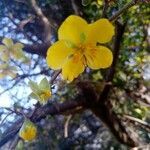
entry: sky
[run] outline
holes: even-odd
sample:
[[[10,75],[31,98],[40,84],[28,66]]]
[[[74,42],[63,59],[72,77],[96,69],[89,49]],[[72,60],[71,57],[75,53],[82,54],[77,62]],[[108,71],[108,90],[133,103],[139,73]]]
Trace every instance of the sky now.
[[[12,102],[11,101],[9,96],[8,93],[5,93],[1,95],[0,98],[0,107],[10,107]],[[3,91],[4,90],[1,86],[0,89],[0,91]]]

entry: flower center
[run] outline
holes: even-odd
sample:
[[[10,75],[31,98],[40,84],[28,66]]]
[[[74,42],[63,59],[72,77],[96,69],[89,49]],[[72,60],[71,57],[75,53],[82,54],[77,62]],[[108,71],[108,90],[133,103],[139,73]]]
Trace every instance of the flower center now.
[[[79,45],[75,46],[74,47],[75,50],[73,54],[69,55],[68,59],[71,59],[72,63],[76,64],[80,62],[85,66],[87,65],[87,60],[86,58],[87,56],[92,58],[92,60],[95,56],[95,52],[96,48],[95,44],[91,43],[82,43],[82,41]]]
[[[47,100],[51,95],[50,91],[48,90],[44,91],[42,94],[41,92],[40,98],[43,100]]]

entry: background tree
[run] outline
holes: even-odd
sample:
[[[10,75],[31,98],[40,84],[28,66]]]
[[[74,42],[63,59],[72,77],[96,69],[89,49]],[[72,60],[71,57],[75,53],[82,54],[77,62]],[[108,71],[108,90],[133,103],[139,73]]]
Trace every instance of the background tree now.
[[[33,149],[109,149],[112,147],[122,149],[126,149],[130,147],[140,146],[144,149],[149,142],[150,120],[149,116],[150,100],[148,91],[149,89],[149,51],[150,47],[149,32],[150,28],[149,15],[150,10],[149,1],[143,0],[121,0],[117,1],[99,0],[95,1],[85,0],[80,1],[74,0],[37,0],[11,0],[0,0],[0,35],[1,41],[6,37],[11,38],[15,43],[18,42],[24,45],[23,51],[27,53],[20,59],[12,58],[12,55],[18,56],[21,52],[18,50],[14,51],[9,57],[1,51],[0,68],[0,73],[3,78],[0,82],[1,88],[1,101],[5,101],[2,96],[7,93],[10,98],[10,107],[0,107],[1,117],[1,123],[0,146],[3,149],[24,149],[28,148]],[[57,30],[64,19],[72,14],[79,15],[86,19],[89,23],[95,21],[100,18],[105,17],[112,21],[115,26],[116,32],[113,41],[108,45],[113,51],[114,59],[112,65],[109,69],[97,70],[95,71],[88,69],[73,82],[69,84],[61,79],[60,71],[54,71],[48,68],[45,59],[47,50],[51,44],[57,40]],[[30,90],[28,83],[30,79],[39,83],[43,77],[47,77],[51,85],[52,91],[52,97],[46,105],[41,105],[32,99],[28,97]],[[32,142],[26,143],[17,135],[24,119],[23,115],[27,117],[38,126],[38,137]]]

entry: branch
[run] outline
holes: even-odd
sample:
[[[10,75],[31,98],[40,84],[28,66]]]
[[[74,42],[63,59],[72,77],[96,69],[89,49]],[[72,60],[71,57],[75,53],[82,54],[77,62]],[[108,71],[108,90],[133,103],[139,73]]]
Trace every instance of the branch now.
[[[150,148],[150,144],[146,144],[148,145],[140,145],[142,146],[132,148],[131,150],[149,150]]]
[[[132,134],[127,131],[126,128],[121,122],[117,115],[113,112],[113,108],[109,99],[108,98],[111,88],[112,85],[110,84],[106,84],[102,92],[101,93],[97,104],[92,108],[94,113],[108,126],[111,131],[120,142],[125,144],[131,146],[131,147],[136,146],[140,143],[139,142],[135,135],[135,134],[132,133]],[[106,83],[111,83],[113,79],[115,74],[115,70],[119,55],[120,48],[121,42],[125,29],[126,23],[123,25],[119,24],[121,23],[116,22],[116,35],[113,50],[114,50],[113,59],[114,57],[113,62],[111,67],[108,71],[106,78]]]
[[[50,83],[52,85],[57,77],[58,77],[61,72],[61,70],[56,70],[58,71],[54,71],[54,73],[51,78]]]
[[[0,127],[1,127],[7,118],[8,117],[13,114],[12,113],[11,111],[10,113],[9,113],[4,117],[0,123]]]
[[[50,41],[51,33],[51,27],[53,27],[50,23],[48,19],[43,13],[40,7],[37,5],[36,0],[31,0],[31,5],[34,11],[39,18],[43,26],[44,33],[43,38],[44,38],[44,42],[46,42]]]
[[[103,6],[102,17],[105,18],[106,17],[107,18],[106,14],[108,13],[106,12],[109,4],[108,0],[103,0]]]
[[[66,120],[65,122],[64,129],[64,138],[67,138],[68,137],[68,133],[69,123],[72,117],[72,115],[69,115]]]
[[[36,54],[40,56],[46,57],[46,55],[47,51],[51,44],[51,43],[49,40],[48,42],[40,44],[28,44],[22,43],[24,46],[23,50],[28,53],[32,54]],[[2,36],[0,36],[0,44],[2,44],[2,42],[1,42],[3,38],[6,38]],[[21,42],[16,40],[12,38],[11,39],[15,42],[20,42],[21,44]]]
[[[30,17],[26,19],[21,21],[18,23],[15,22],[14,20],[15,20],[12,14],[11,15],[9,14],[4,16],[7,17],[16,27],[16,31],[20,31],[26,38],[34,43],[35,41],[30,37],[32,36],[30,36],[25,32],[23,28],[25,24],[29,23],[33,18],[34,17]]]
[[[51,115],[51,116],[64,113],[64,112],[69,111],[78,107],[83,106],[84,106],[85,101],[82,96],[79,96],[74,99],[75,100],[70,100],[66,101],[63,103],[48,104],[39,108],[37,108],[33,115],[30,117],[31,121],[35,122],[34,123],[38,122],[42,119],[44,119],[47,115]],[[23,119],[20,119],[20,120],[13,124],[13,126],[9,128],[10,129],[5,132],[4,132],[0,140],[0,147],[1,147],[10,140],[15,137],[15,136],[18,132],[23,122]]]
[[[75,14],[78,15],[80,15],[80,12],[77,5],[76,6],[75,0],[71,0],[71,4]]]
[[[120,23],[116,22],[116,33],[117,31],[114,43],[113,51],[114,49],[113,58],[113,62],[106,76],[106,83],[111,83],[114,77],[116,65],[118,60],[119,54],[120,49],[121,41],[125,28],[126,24],[122,25]],[[106,84],[103,90],[100,95],[99,102],[100,100],[103,104],[107,98],[109,92],[111,87],[111,84]]]
[[[39,72],[38,73],[26,74],[25,73],[20,75],[19,74],[14,78],[11,80],[17,80],[15,79],[19,80],[24,79],[30,77],[41,75],[45,74],[44,75],[48,74],[48,71],[51,69],[46,69],[42,70]]]
[[[20,80],[16,80],[11,86],[5,89],[1,92],[0,91],[0,95],[1,95],[8,91],[12,89],[18,84]]]
[[[46,43],[38,44],[34,45],[24,44],[24,46],[23,50],[28,53],[32,54],[36,54],[41,56],[46,57],[47,50],[51,44],[52,43],[48,42]]]
[[[122,116],[133,122],[136,122],[140,124],[145,127],[150,131],[150,125],[146,122],[142,120],[128,115],[126,115]]]

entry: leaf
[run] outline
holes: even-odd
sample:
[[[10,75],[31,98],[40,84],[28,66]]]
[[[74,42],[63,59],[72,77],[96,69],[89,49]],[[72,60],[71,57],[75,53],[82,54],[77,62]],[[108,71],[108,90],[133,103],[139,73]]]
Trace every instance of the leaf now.
[[[9,48],[13,46],[13,42],[12,39],[8,38],[4,38],[2,41],[3,45],[4,44]]]
[[[43,78],[40,83],[39,86],[40,89],[43,90],[50,90],[50,85],[47,79],[45,78]]]
[[[98,5],[103,5],[103,1],[101,0],[97,0]]]
[[[19,141],[16,147],[16,150],[24,150],[25,148],[24,149],[24,144],[22,140],[19,140]]]
[[[91,0],[82,0],[82,5],[85,6],[89,5],[91,2]]]

